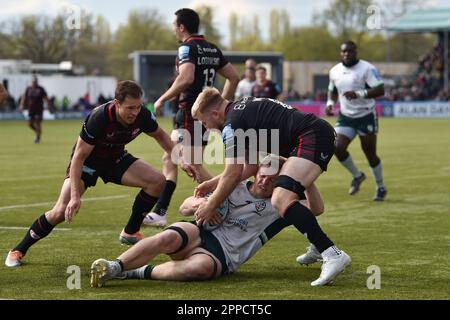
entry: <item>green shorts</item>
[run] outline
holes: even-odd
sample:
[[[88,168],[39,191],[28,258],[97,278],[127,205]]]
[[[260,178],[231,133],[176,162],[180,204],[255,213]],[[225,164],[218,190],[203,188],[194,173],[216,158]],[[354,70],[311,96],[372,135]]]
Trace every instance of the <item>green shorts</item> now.
[[[361,136],[372,135],[376,135],[378,132],[378,118],[375,109],[373,112],[365,116],[358,118],[351,118],[339,113],[335,128],[337,134],[340,134],[352,139],[357,135]]]

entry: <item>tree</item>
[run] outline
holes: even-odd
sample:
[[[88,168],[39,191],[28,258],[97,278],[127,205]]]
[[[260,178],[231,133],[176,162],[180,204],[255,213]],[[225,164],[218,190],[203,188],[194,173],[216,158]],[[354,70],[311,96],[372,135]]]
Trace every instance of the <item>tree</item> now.
[[[350,39],[352,35],[356,33],[356,37],[355,41],[358,45],[366,29],[367,9],[371,4],[371,0],[333,0],[328,9],[326,9],[323,16],[328,21],[334,29],[337,36],[343,41]]]
[[[110,74],[114,75],[120,79],[128,79],[132,78],[132,65],[128,57],[129,54],[137,50],[176,50],[177,46],[177,42],[171,30],[165,23],[158,10],[147,10],[131,11],[128,16],[127,24],[119,27],[116,33],[115,41],[112,43],[110,53],[108,56],[108,70]]]
[[[206,5],[202,5],[195,9],[199,15],[200,19],[200,33],[204,35],[209,41],[221,47],[221,37],[220,33],[216,27],[214,23],[214,11],[212,7]]]

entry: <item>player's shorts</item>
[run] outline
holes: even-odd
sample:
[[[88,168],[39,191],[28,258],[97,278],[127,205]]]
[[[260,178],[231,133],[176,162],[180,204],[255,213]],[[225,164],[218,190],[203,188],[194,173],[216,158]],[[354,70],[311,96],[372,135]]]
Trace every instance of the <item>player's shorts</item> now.
[[[229,273],[224,252],[222,247],[218,239],[214,236],[212,232],[201,227],[199,227],[201,242],[200,247],[206,250],[218,259],[221,264],[222,268],[221,275],[229,274]],[[189,221],[193,224],[197,226],[196,221]]]
[[[174,123],[174,127],[178,133],[178,137],[177,142],[179,143],[184,142],[188,143],[187,138],[189,133],[190,141],[190,145],[193,146],[199,145],[201,140],[201,146],[206,146],[208,142],[208,134],[204,134],[208,131],[199,121],[195,121],[192,117],[191,112],[191,108],[180,108],[177,112],[175,116]],[[199,135],[200,133],[202,137],[194,137],[194,133]],[[197,127],[198,129],[193,130]],[[194,122],[196,123],[194,126]]]
[[[378,118],[375,109],[373,112],[365,116],[358,118],[352,118],[339,113],[335,129],[338,134],[343,135],[347,137],[351,140],[357,135],[361,136],[372,135],[376,135],[378,132]]]
[[[111,182],[116,184],[121,185],[121,180],[123,175],[134,162],[139,159],[126,152],[114,162],[110,164],[104,165],[95,165],[84,164],[82,170],[82,174],[81,178],[85,184],[85,188],[91,187],[95,186],[98,178],[100,177],[103,181],[105,183]],[[70,162],[66,172],[65,179],[69,178],[70,168]]]
[[[29,111],[28,116],[29,121],[42,121],[43,117],[43,111]]]
[[[323,171],[327,171],[327,167],[334,153],[336,146],[336,133],[333,127],[326,121],[319,118],[311,127],[299,136],[297,145],[290,153],[290,157],[297,157],[306,159],[318,165]]]

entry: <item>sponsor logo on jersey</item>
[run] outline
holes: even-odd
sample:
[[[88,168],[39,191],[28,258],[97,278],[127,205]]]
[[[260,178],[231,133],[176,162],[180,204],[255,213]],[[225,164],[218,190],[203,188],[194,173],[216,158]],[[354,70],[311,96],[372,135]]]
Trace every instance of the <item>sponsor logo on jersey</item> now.
[[[255,208],[257,213],[259,213],[265,209],[266,207],[266,202],[264,201],[259,201],[255,203]]]
[[[216,57],[198,57],[197,60],[197,65],[219,65],[220,61],[220,58]]]
[[[197,45],[198,53],[198,54],[202,55],[203,53],[203,51],[200,45]]]
[[[381,81],[381,76],[377,69],[373,68],[371,69],[373,70],[371,70],[375,78],[379,81]]]
[[[322,153],[320,155],[321,160],[323,161],[328,160],[326,159],[330,156],[329,155]]]
[[[189,58],[190,47],[188,46],[180,46],[178,50],[178,57],[180,61],[181,62]]]

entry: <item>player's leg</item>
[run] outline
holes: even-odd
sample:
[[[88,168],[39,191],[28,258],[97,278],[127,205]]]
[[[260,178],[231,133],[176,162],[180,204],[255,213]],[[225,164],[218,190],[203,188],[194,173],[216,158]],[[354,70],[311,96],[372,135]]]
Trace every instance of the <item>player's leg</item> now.
[[[34,125],[36,134],[35,143],[40,143],[42,131],[42,114],[41,116],[36,119],[35,118],[35,123]]]
[[[120,241],[125,244],[134,244],[144,237],[139,231],[142,223],[145,217],[151,210],[156,203],[160,194],[164,187],[165,179],[163,174],[142,160],[137,159],[128,154],[117,166],[115,174],[117,178],[110,180],[117,183],[118,175],[120,177],[120,185],[142,188],[136,197],[132,207],[132,212],[128,222],[120,236]]]
[[[21,242],[13,249],[9,253],[4,264],[10,267],[20,266],[22,257],[26,254],[29,248],[37,242],[49,235],[55,226],[64,221],[66,208],[70,200],[70,178],[65,179],[58,199],[53,208],[42,215],[32,224]],[[81,194],[85,192],[84,182],[82,182],[82,187]]]
[[[171,157],[168,153],[164,152],[163,159],[163,173],[166,179],[164,188],[156,204],[155,209],[146,216],[143,222],[144,225],[149,226],[164,227],[167,223],[167,218],[166,216],[168,207],[176,187],[178,173],[178,169],[176,164],[172,161]],[[171,135],[172,141],[179,142],[179,134],[178,130],[173,130]]]
[[[382,170],[382,165],[381,161],[376,152],[377,138],[377,134],[368,134],[366,135],[360,135],[361,146],[364,153],[368,161],[377,186],[375,195],[373,199],[375,201],[383,201],[387,194],[387,190],[384,184]]]
[[[298,200],[302,195],[305,188],[303,184],[307,186],[315,180],[314,176],[318,176],[322,171],[320,167],[309,160],[291,157],[283,166],[272,197],[272,203],[274,207],[285,220],[290,224],[294,225],[301,233],[305,235],[311,244],[313,244],[322,257],[324,262],[319,278],[311,283],[312,286],[318,286],[325,285],[333,281],[345,268],[351,261],[350,257],[343,251],[337,248],[324,232],[319,225],[316,218],[309,209],[301,204]]]
[[[200,246],[201,242],[199,234],[199,228],[192,223],[180,222],[172,225],[162,232],[154,236],[142,240],[122,254],[114,261],[108,261],[104,259],[98,259],[92,264],[91,271],[91,285],[94,287],[100,287],[108,280],[115,278],[119,278],[124,279],[129,278],[146,279],[148,273],[152,271],[153,265],[145,265],[150,261],[160,254],[169,254],[173,259],[182,260],[190,252],[194,249]]]
[[[351,173],[353,178],[351,184],[349,191],[349,195],[354,195],[359,192],[360,186],[361,184],[366,178],[365,174],[357,168],[356,164],[355,164],[351,155],[348,151],[348,147],[349,145],[356,135],[356,130],[351,127],[337,126],[336,129],[337,134],[337,138],[335,154],[341,165],[345,168]]]

